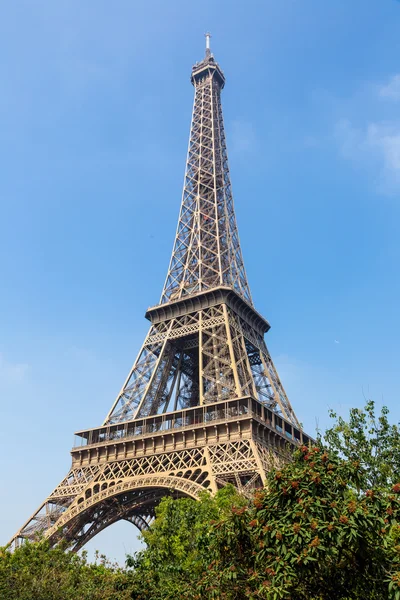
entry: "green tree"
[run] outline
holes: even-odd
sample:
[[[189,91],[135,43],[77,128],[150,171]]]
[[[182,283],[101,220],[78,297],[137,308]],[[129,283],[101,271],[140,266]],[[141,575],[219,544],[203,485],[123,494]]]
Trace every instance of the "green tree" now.
[[[360,465],[360,477],[359,486],[364,490],[377,487],[384,488],[400,481],[400,429],[398,425],[389,423],[387,407],[382,407],[380,415],[376,416],[375,403],[371,400],[366,403],[365,409],[352,408],[347,421],[330,410],[330,417],[335,421],[332,427],[328,428],[323,437],[325,445],[333,452],[350,461],[358,461]]]
[[[129,572],[109,563],[104,557],[100,557],[100,561],[95,564],[88,564],[85,555],[80,556],[68,551],[62,546],[52,549],[45,540],[34,544],[26,543],[12,553],[5,548],[0,548],[0,600],[127,600],[131,598],[131,576]]]
[[[328,600],[385,600],[389,597],[400,599],[400,555],[398,519],[400,515],[400,484],[395,484],[390,493],[368,490],[358,496],[354,490],[360,487],[361,472],[358,461],[342,460],[319,447],[311,448],[303,447],[289,464],[280,471],[271,472],[265,489],[257,493],[252,507],[233,507],[231,513],[213,526],[209,549],[210,562],[199,585],[200,597],[231,600],[253,599]]]
[[[146,549],[128,559],[128,566],[134,566],[134,589],[132,597],[136,599],[161,600],[183,598],[189,599],[199,598],[195,583],[200,580],[208,563],[208,556],[210,539],[213,534],[212,523],[230,512],[233,504],[243,505],[247,501],[239,495],[233,486],[229,485],[221,489],[213,498],[206,490],[198,500],[183,498],[175,500],[170,497],[164,498],[156,510],[156,518],[150,529],[141,535],[146,543]]]

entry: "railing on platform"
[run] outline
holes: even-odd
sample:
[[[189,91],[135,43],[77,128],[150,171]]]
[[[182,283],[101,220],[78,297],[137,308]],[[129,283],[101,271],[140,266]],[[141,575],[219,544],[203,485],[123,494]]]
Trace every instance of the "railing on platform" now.
[[[137,437],[154,433],[172,432],[176,429],[190,429],[202,425],[215,424],[236,418],[254,417],[292,442],[308,444],[311,440],[302,431],[291,424],[264,405],[253,398],[248,397],[239,399],[222,401],[217,403],[189,408],[177,411],[125,422],[77,432],[75,436],[74,448],[92,446],[106,442],[119,441],[124,439]]]

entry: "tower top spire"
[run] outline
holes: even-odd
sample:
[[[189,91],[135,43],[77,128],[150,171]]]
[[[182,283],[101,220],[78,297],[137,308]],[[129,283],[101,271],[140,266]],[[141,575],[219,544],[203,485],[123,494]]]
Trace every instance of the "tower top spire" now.
[[[205,56],[200,62],[196,62],[192,69],[191,81],[193,85],[205,80],[204,78],[213,75],[214,79],[217,80],[222,90],[225,83],[225,78],[222,71],[211,52],[210,43],[211,33],[207,32],[204,35],[206,39],[205,50]]]
[[[206,47],[205,54],[206,58],[210,57],[211,53],[210,46],[210,41],[211,35],[208,31],[206,34],[205,32],[206,43]]]

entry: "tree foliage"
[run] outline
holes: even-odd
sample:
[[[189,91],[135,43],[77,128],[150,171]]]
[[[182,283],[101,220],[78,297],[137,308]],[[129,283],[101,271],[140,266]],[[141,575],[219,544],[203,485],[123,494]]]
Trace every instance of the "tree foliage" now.
[[[198,501],[189,498],[174,500],[170,497],[163,498],[156,512],[157,518],[149,531],[145,531],[142,535],[147,548],[136,555],[128,558],[128,565],[134,567],[135,591],[133,597],[138,600],[163,600],[181,598],[191,599],[198,598],[196,582],[200,579],[209,562],[209,547],[213,532],[212,523],[227,516],[230,512],[234,504],[244,506],[248,503],[241,497],[233,486],[229,485],[219,490],[213,498],[208,492],[204,492]]]
[[[330,411],[330,417],[336,422],[324,433],[324,442],[331,451],[350,461],[358,461],[360,465],[360,485],[363,490],[373,487],[385,488],[400,481],[400,430],[398,425],[390,423],[388,417],[389,411],[387,407],[382,408],[379,416],[376,416],[375,402],[371,400],[366,403],[365,409],[352,408],[350,412],[348,421],[337,415],[334,411]]]
[[[127,600],[131,598],[130,573],[112,564],[103,557],[95,564],[89,564],[85,555],[79,556],[60,546],[51,550],[46,540],[33,544],[27,543],[11,553],[5,548],[0,549],[0,600]]]
[[[358,462],[340,460],[319,447],[311,448],[303,447],[293,462],[280,471],[269,474],[267,487],[255,495],[253,504],[246,509],[234,507],[230,516],[216,524],[210,547],[210,565],[201,587],[202,597],[238,600],[249,598],[259,599],[322,600],[357,599],[382,600],[388,598],[388,587],[390,582],[392,597],[400,597],[399,577],[400,547],[396,545],[399,532],[397,521],[400,515],[400,485],[395,485],[389,494],[369,490],[359,495],[353,491],[359,486],[360,471]]]

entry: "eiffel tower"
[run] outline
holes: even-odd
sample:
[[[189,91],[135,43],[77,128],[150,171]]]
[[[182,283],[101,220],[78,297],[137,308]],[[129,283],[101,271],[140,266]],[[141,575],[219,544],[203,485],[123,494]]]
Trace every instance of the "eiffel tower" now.
[[[54,545],[64,538],[76,552],[99,532],[120,519],[129,520],[141,530],[149,526],[160,498],[167,495],[196,497],[207,488],[212,494],[230,481],[245,495],[262,484],[270,467],[284,460],[287,444],[308,443],[287,397],[264,341],[264,335],[271,326],[254,308],[243,262],[234,210],[220,95],[225,83],[225,76],[210,50],[210,35],[206,33],[206,50],[204,59],[192,67],[191,79],[195,93],[182,201],[171,261],[159,304],[147,310],[145,316],[151,322],[148,335],[124,384],[102,426],[76,433],[77,442],[72,451],[72,467],[67,475],[10,541],[12,549],[42,533]]]

